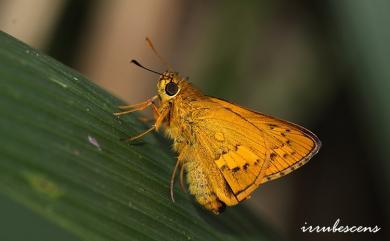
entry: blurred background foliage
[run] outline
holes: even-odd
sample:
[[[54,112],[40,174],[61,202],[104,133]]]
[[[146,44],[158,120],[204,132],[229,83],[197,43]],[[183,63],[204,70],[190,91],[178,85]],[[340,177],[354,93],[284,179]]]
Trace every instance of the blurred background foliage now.
[[[263,186],[245,204],[264,218],[289,240],[386,240],[390,198],[390,150],[390,44],[390,2],[383,0],[372,1],[358,0],[336,1],[281,0],[209,1],[186,1],[172,0],[140,1],[12,0],[1,0],[0,5],[0,29],[37,48],[79,71],[115,95],[129,102],[139,102],[155,94],[156,76],[130,65],[129,61],[132,57],[160,72],[166,69],[145,45],[144,36],[150,37],[161,54],[182,74],[207,94],[220,97],[250,108],[301,124],[316,133],[324,143],[320,152],[308,165],[291,175]],[[47,240],[78,240],[64,234],[58,235],[61,231],[36,215],[1,196],[0,203],[1,240],[19,240],[47,236]],[[344,225],[381,226],[382,230],[376,234],[306,234],[299,230],[303,223],[332,226],[338,217]],[[11,239],[7,232],[13,233],[15,229],[22,229],[27,236]]]

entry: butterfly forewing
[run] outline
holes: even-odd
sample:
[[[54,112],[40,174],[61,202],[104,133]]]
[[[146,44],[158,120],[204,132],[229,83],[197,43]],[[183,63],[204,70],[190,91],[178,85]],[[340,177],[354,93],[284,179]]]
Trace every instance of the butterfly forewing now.
[[[209,103],[207,111],[202,111],[194,123],[194,128],[197,128],[197,137],[203,145],[207,146],[210,153],[207,161],[214,162],[222,174],[230,190],[238,201],[244,200],[262,183],[282,176],[300,167],[306,162],[318,151],[320,143],[317,137],[307,130],[297,125],[245,109],[222,100],[210,97],[212,104]],[[220,197],[221,201],[227,197]],[[222,188],[219,186],[214,189]]]

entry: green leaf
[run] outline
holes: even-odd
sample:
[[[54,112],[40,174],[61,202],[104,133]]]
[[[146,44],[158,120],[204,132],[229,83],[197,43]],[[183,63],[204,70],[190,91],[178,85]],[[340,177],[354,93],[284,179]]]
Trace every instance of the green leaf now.
[[[89,81],[82,75],[18,41],[4,33],[0,33],[0,192],[27,207],[63,228],[75,234],[83,240],[271,240],[273,235],[265,225],[242,206],[230,208],[223,214],[216,216],[205,211],[194,202],[191,196],[176,189],[176,203],[171,202],[168,192],[168,185],[175,158],[169,151],[169,146],[156,134],[149,135],[142,141],[132,144],[121,142],[120,138],[139,133],[148,128],[143,123],[137,120],[137,115],[130,115],[120,119],[112,115],[121,101],[112,96]]]

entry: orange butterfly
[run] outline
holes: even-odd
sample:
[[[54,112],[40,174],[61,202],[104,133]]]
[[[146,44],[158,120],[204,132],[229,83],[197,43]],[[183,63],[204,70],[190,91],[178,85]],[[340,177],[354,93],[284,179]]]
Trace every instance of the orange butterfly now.
[[[138,104],[119,107],[125,111],[113,114],[120,115],[146,109],[149,105],[153,108],[155,123],[151,128],[139,135],[127,139],[131,141],[139,138],[152,130],[158,131],[162,125],[166,134],[174,142],[173,148],[179,155],[172,174],[170,189],[172,199],[174,202],[173,189],[174,181],[178,167],[181,166],[180,177],[180,182],[183,187],[183,178],[185,170],[190,193],[194,195],[198,203],[216,214],[220,213],[225,207],[235,205],[250,197],[253,191],[263,183],[283,176],[299,168],[318,152],[321,142],[312,132],[295,124],[247,109],[217,98],[206,96],[175,72],[169,70],[163,73],[158,73],[143,66],[133,59],[132,63],[160,75],[157,85],[158,95]],[[160,59],[162,59],[153,46],[149,39],[147,39],[148,44]],[[159,104],[154,103],[157,99]]]

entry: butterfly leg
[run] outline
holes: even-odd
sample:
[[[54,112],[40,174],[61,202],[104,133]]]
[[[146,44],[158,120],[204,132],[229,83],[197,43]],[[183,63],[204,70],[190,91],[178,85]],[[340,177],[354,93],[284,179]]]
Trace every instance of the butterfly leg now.
[[[180,163],[180,159],[179,156],[177,160],[171,176],[170,185],[170,194],[172,202],[175,202],[174,194],[174,190],[172,189],[174,189],[175,179],[177,170]]]
[[[183,192],[187,192],[187,189],[185,187],[183,179],[184,181],[184,163],[182,163],[180,171],[180,185],[181,189]]]
[[[155,124],[153,125],[155,126],[157,131],[164,121],[166,116],[167,116],[169,112],[169,108],[164,108],[158,109],[156,105],[153,102],[152,104],[154,116],[156,120]]]
[[[170,109],[163,109],[160,113],[159,111],[153,102],[153,101],[149,104],[154,106],[154,110],[157,111],[156,115],[158,115],[155,124],[154,124],[147,130],[135,136],[123,139],[125,141],[133,141],[142,137],[148,133],[154,130],[158,130],[159,126],[161,126],[162,122],[163,122],[166,115],[168,114],[169,110]]]
[[[147,117],[142,116],[137,119],[145,123],[149,123],[156,120],[159,116],[161,114],[159,114],[157,105],[156,105],[153,100],[152,104],[153,118]]]
[[[123,106],[118,106],[119,109],[122,109],[126,111],[118,112],[114,113],[114,115],[118,116],[128,114],[136,111],[140,111],[145,109],[149,106],[152,105],[154,100],[158,98],[157,95],[147,100],[146,101],[131,105]]]
[[[156,127],[155,125],[151,125],[153,126],[151,127],[147,130],[135,136],[122,139],[124,141],[133,141],[142,137],[148,133],[154,130]]]
[[[153,115],[154,119],[155,119],[157,120],[160,115],[157,105],[152,101],[152,107]]]
[[[180,178],[180,182],[182,186],[183,184],[183,179],[182,174],[183,176],[184,163],[183,154],[180,154],[177,159],[175,166],[172,172],[170,183],[170,194],[172,202],[175,202],[174,195],[174,187],[176,175],[177,170],[179,167],[179,165],[181,165]]]

